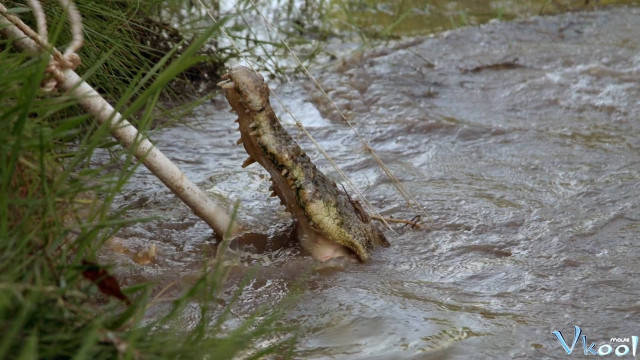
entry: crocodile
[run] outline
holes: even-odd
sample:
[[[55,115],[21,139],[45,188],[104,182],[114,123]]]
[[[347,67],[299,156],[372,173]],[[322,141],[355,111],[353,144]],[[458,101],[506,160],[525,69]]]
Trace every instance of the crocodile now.
[[[237,144],[242,143],[249,157],[242,165],[243,168],[257,161],[271,176],[274,194],[278,196],[296,221],[297,233],[301,246],[317,260],[324,261],[338,257],[355,257],[362,262],[369,260],[371,250],[377,246],[387,247],[390,245],[384,234],[370,222],[371,218],[364,210],[359,202],[338,188],[336,183],[323,174],[281,125],[269,102],[270,91],[262,76],[253,70],[241,65],[231,67],[219,84],[225,91],[225,95],[232,108],[238,115],[239,128],[241,137]]]

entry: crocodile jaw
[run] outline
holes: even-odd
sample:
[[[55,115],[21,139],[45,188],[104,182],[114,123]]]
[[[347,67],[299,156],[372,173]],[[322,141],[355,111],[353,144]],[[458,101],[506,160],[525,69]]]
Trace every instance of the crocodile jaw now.
[[[370,219],[357,201],[353,201],[316,167],[281,125],[269,103],[269,90],[261,75],[248,68],[241,66],[234,66],[223,78],[227,80],[217,84],[226,90],[226,97],[233,109],[237,112],[241,141],[249,156],[243,167],[257,161],[269,172],[272,178],[275,193],[298,222],[298,234],[302,247],[313,255],[316,259],[324,261],[334,257],[347,256],[354,253],[362,262],[369,260],[369,250],[378,245],[386,247],[390,245],[381,232],[370,224]]]
[[[249,72],[243,70],[242,75],[252,78],[244,78],[240,76],[233,76],[238,67],[234,67],[229,71],[235,87],[229,86],[225,88],[228,101],[239,117],[238,120],[242,143],[249,156],[248,161],[244,164],[251,163],[254,159],[270,173],[275,194],[280,198],[282,203],[297,221],[297,235],[302,248],[319,261],[326,261],[333,258],[354,255],[349,249],[328,239],[313,228],[304,210],[300,207],[292,190],[292,181],[284,176],[273,160],[264,153],[266,145],[272,147],[277,147],[278,140],[269,134],[262,134],[256,125],[264,125],[270,121],[269,116],[272,111],[270,106],[265,106],[263,99],[269,99],[269,89],[263,81],[261,76],[251,71]],[[258,83],[263,83],[263,87],[256,88],[252,87]],[[249,93],[250,97],[244,96]],[[255,80],[259,76],[259,81]]]

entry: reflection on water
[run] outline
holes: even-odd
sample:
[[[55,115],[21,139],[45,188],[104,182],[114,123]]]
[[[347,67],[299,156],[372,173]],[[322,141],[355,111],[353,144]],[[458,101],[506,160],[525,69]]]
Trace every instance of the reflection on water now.
[[[233,251],[237,256],[232,284],[257,265],[255,279],[241,296],[236,313],[243,314],[262,304],[283,298],[303,275],[303,292],[286,314],[286,320],[301,327],[296,357],[321,359],[480,358],[559,358],[566,355],[551,332],[559,329],[569,335],[578,324],[593,342],[604,343],[612,337],[638,335],[633,321],[638,314],[640,199],[640,8],[619,8],[459,29],[442,35],[394,45],[345,62],[333,70],[316,74],[329,94],[353,119],[353,123],[428,212],[432,232],[396,227],[386,233],[393,247],[376,251],[368,264],[318,265],[285,240],[288,215],[269,194],[267,176],[257,164],[241,170],[245,150],[237,145],[234,118],[221,99],[198,110],[198,123],[157,131],[153,140],[216,198],[242,201],[240,219],[255,235],[249,238],[284,243],[261,250],[249,244]],[[126,255],[110,254],[130,284],[145,279],[185,283],[215,251],[210,230],[186,211],[142,168],[120,202],[137,205],[140,214],[161,216],[161,220],[125,229],[118,237],[158,245],[153,263],[142,266]],[[399,194],[352,134],[331,112],[326,100],[301,83],[271,84],[292,110],[383,215],[404,218],[414,217]],[[330,176],[337,176],[303,136],[300,143]],[[130,253],[145,250],[134,245]]]
[[[467,25],[477,25],[485,23],[492,19],[505,20],[521,19],[535,15],[546,15],[579,10],[589,10],[594,8],[598,5],[615,4],[625,4],[629,5],[638,4],[637,0],[584,1],[570,0],[532,0],[528,1],[516,0],[491,0],[487,1],[467,0],[359,0],[341,0],[337,1],[329,1],[329,8],[333,10],[332,14],[343,29],[354,30],[358,32],[365,32],[369,35],[423,35],[456,28]]]

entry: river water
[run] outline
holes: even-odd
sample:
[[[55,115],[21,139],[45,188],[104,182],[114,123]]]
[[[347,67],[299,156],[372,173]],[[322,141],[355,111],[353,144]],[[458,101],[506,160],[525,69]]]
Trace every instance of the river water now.
[[[236,269],[230,279],[230,292],[250,269],[258,270],[238,302],[236,311],[251,311],[265,302],[275,302],[287,295],[305,273],[302,292],[285,314],[285,321],[300,328],[296,359],[464,359],[473,358],[524,359],[563,358],[568,356],[552,332],[560,329],[570,347],[577,324],[597,349],[612,339],[640,335],[637,318],[640,314],[640,69],[640,8],[615,8],[508,22],[496,22],[396,43],[339,61],[315,73],[320,83],[425,211],[422,220],[431,230],[403,228],[395,224],[385,232],[393,246],[374,251],[370,263],[320,266],[291,243],[278,244],[289,218],[275,198],[268,198],[269,179],[257,164],[241,169],[245,149],[234,143],[239,134],[222,96],[199,108],[195,120],[151,133],[158,146],[216,198],[228,205],[241,200],[240,222],[255,236],[232,252]],[[212,232],[185,209],[144,169],[140,169],[117,204],[133,206],[136,214],[160,219],[123,229],[104,253],[126,285],[146,280],[158,281],[160,287],[173,281],[188,284],[215,249]],[[382,216],[410,219],[419,213],[411,209],[350,129],[333,113],[327,100],[307,82],[269,83]],[[272,98],[276,110],[303,147],[327,174],[339,181],[337,175]],[[150,242],[157,246],[158,255],[146,262],[143,252]],[[583,356],[582,344],[579,340],[572,356]]]

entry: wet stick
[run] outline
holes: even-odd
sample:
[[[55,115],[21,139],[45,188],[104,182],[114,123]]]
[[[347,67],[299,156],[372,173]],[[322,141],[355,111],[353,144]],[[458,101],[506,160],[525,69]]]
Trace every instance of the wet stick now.
[[[94,89],[79,76],[69,65],[50,71],[57,82],[56,86],[60,89],[68,92],[76,98],[83,109],[89,113],[101,123],[108,125],[111,133],[125,148],[131,150],[138,159],[202,219],[213,229],[218,237],[222,237],[231,225],[230,216],[200,189],[172,162],[118,112]],[[54,48],[48,45],[46,39],[42,39],[38,34],[23,23],[16,17],[8,13],[7,8],[0,2],[0,33],[3,37],[14,40],[13,44],[19,49],[33,56],[37,56],[45,52],[51,52],[55,61],[64,62],[68,54],[62,55]],[[75,24],[72,28],[79,25]]]

